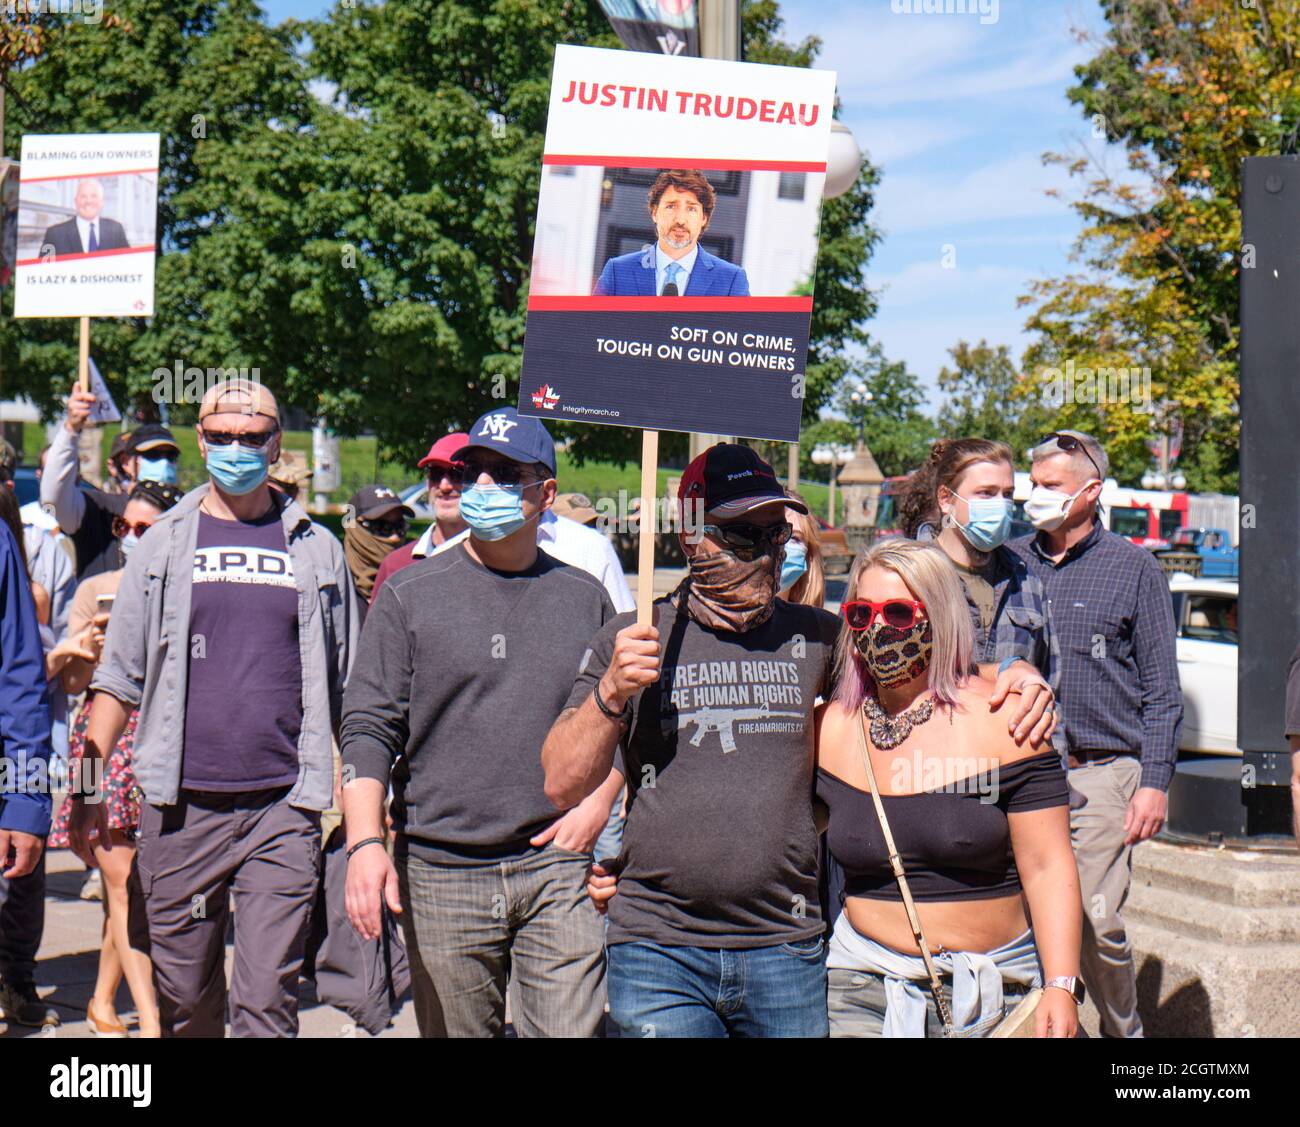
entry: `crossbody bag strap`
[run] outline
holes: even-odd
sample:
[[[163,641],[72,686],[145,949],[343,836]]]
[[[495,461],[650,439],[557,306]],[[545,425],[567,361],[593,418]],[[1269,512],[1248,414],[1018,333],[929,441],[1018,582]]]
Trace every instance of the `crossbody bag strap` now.
[[[922,929],[899,853],[896,847],[877,785],[874,769],[866,740],[864,715],[859,709],[857,719],[857,735],[874,805],[887,849],[891,869],[898,885],[912,931],[928,975],[930,988],[941,1021],[946,1033],[952,1029],[953,1024],[950,1010],[942,995],[940,981]]]

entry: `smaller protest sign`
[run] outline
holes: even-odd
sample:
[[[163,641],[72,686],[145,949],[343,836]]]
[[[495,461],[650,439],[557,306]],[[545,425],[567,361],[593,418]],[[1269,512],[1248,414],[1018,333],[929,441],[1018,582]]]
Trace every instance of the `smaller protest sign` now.
[[[88,360],[91,392],[95,395],[96,401],[89,414],[88,421],[95,425],[121,421],[121,415],[108,387],[92,358]]]
[[[159,151],[158,133],[125,134],[27,135],[23,139],[19,198],[14,313],[16,317],[152,316],[153,312]]]

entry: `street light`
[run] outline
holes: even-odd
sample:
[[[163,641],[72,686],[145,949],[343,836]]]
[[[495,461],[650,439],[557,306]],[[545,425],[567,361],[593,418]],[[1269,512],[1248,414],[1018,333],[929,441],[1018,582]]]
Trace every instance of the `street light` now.
[[[824,194],[825,198],[839,197],[850,189],[860,174],[862,154],[852,133],[840,120],[833,120],[831,129]]]
[[[865,445],[865,418],[866,408],[874,399],[872,392],[867,389],[865,383],[859,383],[850,395],[850,400],[854,406],[859,408],[858,417],[859,438]]]

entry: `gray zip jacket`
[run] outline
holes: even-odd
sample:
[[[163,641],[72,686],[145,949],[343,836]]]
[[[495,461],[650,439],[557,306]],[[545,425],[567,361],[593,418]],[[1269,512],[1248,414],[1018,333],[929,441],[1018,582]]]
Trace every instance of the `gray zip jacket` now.
[[[150,528],[130,554],[111,614],[103,657],[93,677],[90,689],[107,693],[139,711],[133,754],[133,770],[147,801],[156,805],[175,805],[180,787],[187,692],[192,579],[200,504],[210,487],[206,484],[190,492]],[[331,735],[338,731],[344,687],[357,646],[359,619],[353,583],[340,542],[325,528],[312,522],[300,505],[274,490],[298,587],[299,646],[303,676],[303,717],[298,742],[299,776],[288,798],[291,805],[321,812],[332,805],[334,774]]]

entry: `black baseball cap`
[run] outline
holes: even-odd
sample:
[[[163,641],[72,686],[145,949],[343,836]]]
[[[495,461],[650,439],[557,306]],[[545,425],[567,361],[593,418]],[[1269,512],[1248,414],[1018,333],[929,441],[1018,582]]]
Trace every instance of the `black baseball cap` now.
[[[134,431],[125,431],[117,434],[113,439],[108,457],[109,462],[129,453],[129,446],[134,435]]]
[[[160,424],[148,423],[142,425],[130,433],[125,445],[125,452],[129,455],[137,455],[155,451],[169,451],[175,455],[179,456],[179,448],[170,430]]]
[[[779,503],[806,515],[808,510],[805,505],[787,496],[772,467],[751,448],[740,444],[720,443],[711,447],[689,464],[683,474],[677,494],[684,511],[688,501],[702,500],[706,514],[724,519],[739,516],[762,506]]]
[[[552,477],[556,472],[556,458],[553,440],[545,426],[537,419],[519,415],[515,407],[503,407],[486,413],[479,418],[470,430],[467,443],[450,455],[453,461],[461,462],[472,447],[493,450],[512,460],[523,463],[539,463],[547,468]]]
[[[380,485],[365,486],[354,494],[349,503],[350,508],[358,519],[372,519],[397,509],[401,510],[408,519],[415,517],[413,510],[403,504],[399,496],[390,488]]]

